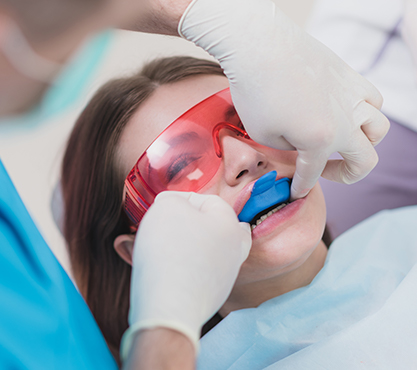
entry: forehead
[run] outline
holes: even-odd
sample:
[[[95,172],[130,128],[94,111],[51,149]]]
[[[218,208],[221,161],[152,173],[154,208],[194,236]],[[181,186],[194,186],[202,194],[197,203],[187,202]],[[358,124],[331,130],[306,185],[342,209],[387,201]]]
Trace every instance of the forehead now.
[[[139,157],[159,134],[177,118],[189,109],[201,101],[213,94],[228,87],[228,81],[226,77],[218,76],[205,75],[201,76],[190,77],[185,80],[166,85],[160,86],[139,108],[132,117],[123,132],[119,143],[118,152],[119,160],[122,166],[123,172],[127,175],[128,171],[133,167]]]

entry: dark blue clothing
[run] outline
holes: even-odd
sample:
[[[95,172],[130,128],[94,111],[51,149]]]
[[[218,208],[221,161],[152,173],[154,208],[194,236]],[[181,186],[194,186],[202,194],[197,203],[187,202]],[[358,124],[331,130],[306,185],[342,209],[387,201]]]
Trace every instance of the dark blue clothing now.
[[[25,207],[0,160],[0,369],[60,369],[98,369],[103,370],[118,368],[96,323],[88,307],[70,279],[49,248],[39,232]]]

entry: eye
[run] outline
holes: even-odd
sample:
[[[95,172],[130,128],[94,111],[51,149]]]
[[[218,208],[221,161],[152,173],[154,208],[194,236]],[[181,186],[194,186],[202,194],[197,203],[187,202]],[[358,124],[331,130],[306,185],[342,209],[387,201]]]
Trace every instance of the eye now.
[[[181,155],[174,160],[169,167],[166,172],[166,176],[167,182],[171,182],[175,179],[178,180],[184,176],[186,176],[197,168],[197,161],[202,157],[187,153]]]

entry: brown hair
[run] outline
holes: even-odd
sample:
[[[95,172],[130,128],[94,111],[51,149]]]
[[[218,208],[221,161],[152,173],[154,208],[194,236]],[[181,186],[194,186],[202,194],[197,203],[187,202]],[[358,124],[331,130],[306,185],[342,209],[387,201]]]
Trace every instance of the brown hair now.
[[[121,338],[128,325],[129,296],[131,267],[118,256],[113,247],[114,240],[118,235],[130,233],[129,224],[122,208],[122,197],[124,174],[117,168],[116,153],[121,133],[133,114],[158,86],[175,82],[197,75],[224,75],[218,63],[189,57],[172,57],[155,60],[149,63],[138,73],[130,77],[112,80],[100,88],[79,117],[69,139],[62,166],[62,188],[65,208],[64,233],[68,246],[75,279],[101,330],[114,356],[119,363],[119,349]]]

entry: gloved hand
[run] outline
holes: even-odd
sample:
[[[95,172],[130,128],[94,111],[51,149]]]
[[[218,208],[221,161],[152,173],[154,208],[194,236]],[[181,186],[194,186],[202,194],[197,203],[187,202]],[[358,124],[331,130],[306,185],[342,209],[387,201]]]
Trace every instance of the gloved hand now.
[[[287,17],[269,0],[198,0],[192,2],[185,12],[179,24],[179,33],[207,51],[219,61],[229,79],[232,97],[238,113],[249,135],[258,143],[279,149],[298,149],[298,157],[291,192],[292,198],[298,198],[306,195],[321,175],[327,179],[344,183],[353,183],[365,177],[377,163],[378,157],[373,147],[384,137],[389,128],[389,122],[381,112],[382,98],[377,89],[353,70],[325,46],[302,30]],[[345,159],[328,161],[328,156],[337,150]]]
[[[158,195],[141,222],[134,245],[129,318],[130,327],[123,337],[121,352],[122,359],[126,358],[130,348],[134,333],[141,329],[159,327],[166,327],[179,331],[188,336],[197,349],[202,325],[215,314],[225,301],[230,293],[242,264],[249,254],[251,243],[251,236],[249,224],[239,223],[236,214],[230,206],[218,196],[179,192],[166,192]]]

